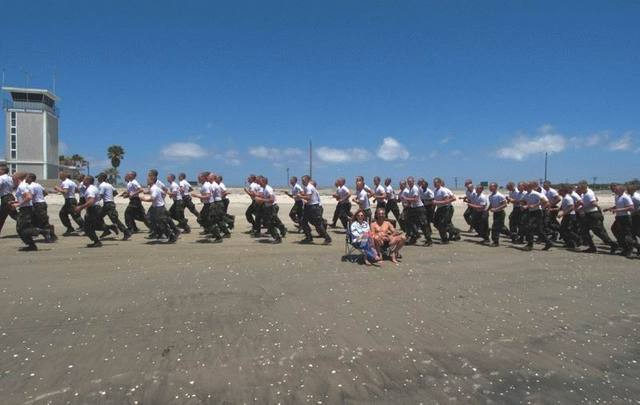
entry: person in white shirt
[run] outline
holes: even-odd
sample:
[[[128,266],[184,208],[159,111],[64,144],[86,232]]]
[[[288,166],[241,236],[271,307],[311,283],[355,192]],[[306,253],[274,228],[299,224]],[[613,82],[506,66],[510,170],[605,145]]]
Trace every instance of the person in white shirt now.
[[[406,221],[407,244],[410,245],[415,244],[420,235],[421,230],[425,239],[424,246],[432,246],[432,231],[429,222],[427,221],[426,212],[421,196],[422,196],[421,188],[416,185],[414,178],[411,176],[406,179],[407,187],[407,192],[404,196],[404,201],[408,204],[406,209],[407,213]]]
[[[374,242],[372,238],[369,222],[366,218],[366,215],[363,210],[359,209],[354,215],[349,231],[350,235],[351,244],[355,247],[361,250],[364,254],[364,263],[367,265],[373,265],[378,266],[377,262],[381,260],[380,256],[377,253]]]
[[[127,188],[122,197],[130,199],[124,214],[125,220],[125,224],[130,233],[135,233],[140,232],[136,224],[136,221],[143,222],[147,228],[151,228],[139,195],[144,192],[144,190],[136,178],[138,174],[134,171],[130,171],[125,176],[126,186]]]
[[[475,187],[471,179],[466,179],[464,183],[465,189],[465,197],[463,197],[463,202],[468,203],[473,201],[475,197]],[[472,217],[473,213],[473,209],[468,205],[463,214],[463,217],[469,228],[468,232],[472,232],[474,230],[473,225],[473,219]]]
[[[100,237],[103,238],[109,235],[113,231],[117,235],[119,231],[123,233],[123,241],[130,239],[131,233],[120,220],[115,204],[114,197],[117,193],[112,185],[107,182],[107,176],[104,172],[97,176],[99,194],[100,198],[103,202],[102,212],[101,214],[103,219],[106,215],[112,223],[103,233]]]
[[[247,193],[251,199],[251,203],[245,212],[245,216],[252,228],[252,233],[256,226],[255,222],[259,219],[259,215],[256,214],[256,210],[257,206],[254,200],[254,196],[258,195],[262,193],[262,189],[256,181],[256,177],[254,174],[250,174],[247,179],[248,187],[244,189],[246,194]],[[260,231],[261,226],[259,223],[258,228]]]
[[[82,204],[78,205],[75,209],[78,213],[86,209],[84,220],[84,234],[93,242],[86,247],[94,248],[101,247],[102,244],[96,233],[97,230],[105,230],[105,225],[102,219],[102,207],[100,203],[100,196],[98,188],[94,184],[94,178],[87,174],[83,179],[83,183],[85,187],[84,197],[86,201]]]
[[[300,221],[302,217],[303,213],[303,202],[299,195],[302,191],[302,187],[298,182],[297,176],[292,176],[289,181],[291,187],[290,192],[286,192],[284,193],[294,200],[294,203],[289,213],[289,216],[294,224],[299,228]]]
[[[12,176],[13,185],[16,189],[16,199],[10,202],[12,208],[17,209],[18,213],[16,221],[16,230],[19,236],[25,245],[18,250],[23,251],[34,251],[38,250],[33,238],[43,231],[36,227],[33,220],[33,196],[30,188],[26,181],[27,173],[18,172]]]
[[[435,177],[433,181],[434,188],[434,204],[436,207],[436,211],[434,215],[434,222],[439,232],[442,244],[446,244],[452,241],[460,240],[460,232],[457,228],[453,226],[452,219],[454,211],[452,204],[457,198],[445,185],[443,179]]]
[[[300,195],[300,197],[304,202],[304,207],[303,216],[301,222],[301,228],[304,230],[305,238],[299,242],[304,244],[313,242],[310,224],[314,225],[320,237],[324,238],[324,244],[327,245],[332,242],[331,238],[326,231],[325,222],[322,216],[322,208],[319,195],[315,187],[311,178],[307,175],[302,177],[303,191]]]
[[[423,204],[425,208],[427,222],[430,224],[434,223],[435,206],[433,202],[434,198],[434,193],[428,186],[428,182],[424,178],[420,178],[417,183],[420,191],[420,197]]]
[[[181,172],[178,176],[179,183],[178,183],[181,189],[182,195],[182,200],[185,207],[198,219],[199,214],[192,200],[191,195],[192,188],[190,183],[186,179],[186,174]]]
[[[387,199],[386,188],[381,184],[381,180],[379,176],[375,176],[373,179],[374,185],[374,198],[377,204],[376,209],[382,208],[386,210]]]
[[[544,231],[543,211],[548,205],[548,201],[544,195],[536,190],[539,186],[537,181],[532,181],[527,184],[527,193],[524,198],[525,203],[524,207],[527,211],[526,238],[527,244],[523,250],[528,251],[533,250],[534,238],[537,235],[540,241],[545,243],[543,250],[548,250],[553,246],[547,235]]]
[[[176,221],[178,227],[182,228],[184,233],[190,233],[190,228],[187,220],[184,214],[185,207],[183,206],[182,191],[180,185],[176,182],[176,178],[174,174],[167,174],[168,194],[173,201],[173,203],[169,210],[170,217]]]
[[[542,192],[550,203],[547,209],[543,211],[545,231],[552,241],[556,241],[559,231],[560,225],[556,217],[558,212],[557,208],[561,201],[561,198],[557,190],[551,187],[551,181],[545,180],[542,187]]]
[[[521,200],[522,194],[521,189],[521,185],[516,186],[514,182],[507,182],[506,188],[509,193],[506,197],[508,203],[512,204],[512,209],[509,215],[509,222],[508,226],[513,244],[517,242],[519,238],[522,238],[524,234],[523,232],[524,226],[521,221],[522,213]]]
[[[161,186],[164,184],[157,179],[157,170],[153,169],[148,172],[147,181],[149,188],[149,194],[140,194],[140,200],[151,203],[148,213],[148,220],[151,227],[151,238],[155,239],[159,239],[165,236],[168,243],[176,243],[179,234],[176,232],[175,225],[169,216],[165,204],[166,190]]]
[[[482,243],[489,244],[488,210],[489,208],[489,200],[483,192],[485,188],[481,185],[477,186],[466,200],[468,206],[471,210],[471,222],[472,226],[483,240]]]
[[[215,173],[211,173],[209,176],[209,181],[211,185],[211,196],[210,200],[212,203],[211,213],[213,216],[211,220],[217,227],[223,235],[224,238],[230,238],[231,234],[229,230],[229,227],[224,210],[223,191],[219,184],[219,176]],[[258,227],[258,234],[260,230]]]
[[[199,193],[192,192],[192,196],[201,200],[203,204],[198,220],[198,222],[204,230],[201,234],[212,237],[214,243],[221,243],[223,240],[218,225],[214,220],[216,215],[213,204],[214,198],[212,185],[210,181],[210,172],[206,171],[198,174],[198,180],[201,185]]]
[[[15,221],[17,221],[18,215],[17,211],[13,207],[12,203],[15,199],[13,193],[14,188],[13,179],[9,173],[8,167],[4,165],[0,165],[0,232],[1,232],[7,217],[11,217]]]
[[[632,230],[634,238],[640,238],[640,191],[638,191],[638,185],[634,183],[629,183],[627,186],[627,192],[631,197],[634,204],[634,210],[631,215],[632,221]]]
[[[635,208],[634,203],[630,195],[626,193],[625,187],[617,184],[611,188],[613,188],[615,196],[615,205],[604,210],[604,212],[612,212],[615,216],[615,220],[611,228],[619,246],[621,247],[623,256],[630,257],[634,246],[640,254],[640,246],[635,239],[633,235],[631,215]]]
[[[61,183],[53,189],[63,195],[65,201],[59,212],[59,217],[66,230],[63,234],[63,236],[67,236],[71,235],[76,231],[73,227],[69,218],[71,216],[78,226],[78,230],[83,229],[83,221],[81,215],[75,212],[75,208],[77,205],[77,201],[75,197],[77,186],[75,182],[71,179],[69,177],[68,173],[64,172],[60,172],[59,176]]]
[[[78,185],[76,189],[76,193],[78,194],[78,205],[83,205],[86,201],[85,196],[86,188],[87,188],[84,183],[84,179],[85,175],[79,175],[76,180],[78,181]]]
[[[332,227],[335,228],[338,218],[341,222],[342,226],[346,229],[348,225],[349,220],[352,216],[351,211],[351,203],[349,199],[351,195],[350,190],[345,186],[346,180],[342,177],[337,179],[335,184],[337,188],[335,193],[333,195],[337,202],[332,223]]]
[[[356,182],[356,193],[353,199],[354,203],[358,204],[359,209],[363,211],[365,215],[368,222],[371,222],[372,212],[370,206],[369,194],[364,188],[364,181],[360,180]]]
[[[401,230],[407,234],[408,228],[406,222],[407,221],[408,209],[409,204],[406,199],[409,192],[405,180],[400,180],[399,183],[398,197],[398,201],[400,202],[402,207],[402,211],[400,215],[400,219],[399,221]]]
[[[401,225],[401,215],[398,204],[398,197],[393,187],[391,178],[387,177],[384,182],[386,195],[387,195],[387,201],[385,210],[385,214],[388,219],[389,217],[389,212],[393,213],[394,216],[399,225]]]
[[[278,215],[275,192],[268,183],[268,178],[263,176],[258,176],[257,180],[263,190],[262,195],[255,196],[255,200],[257,204],[262,205],[261,213],[264,224],[272,238],[274,243],[281,243],[287,232],[286,228],[279,218]]]
[[[498,191],[498,187],[497,183],[493,182],[489,186],[490,195],[489,196],[489,212],[493,213],[493,218],[491,230],[492,247],[496,247],[499,246],[499,238],[500,234],[505,233],[505,216],[506,218],[505,210],[508,204],[507,197]],[[510,236],[510,232],[508,232],[506,236]]]
[[[570,249],[576,249],[579,236],[575,231],[576,227],[575,223],[576,219],[575,202],[571,195],[572,188],[564,183],[558,188],[558,192],[561,198],[559,207],[551,210],[557,210],[557,216],[560,220],[560,226],[559,230],[560,236],[564,242],[565,246]]]
[[[590,232],[597,236],[606,244],[610,247],[611,253],[615,253],[618,248],[618,244],[610,238],[604,226],[602,213],[598,204],[598,200],[593,191],[588,187],[588,183],[584,180],[578,183],[577,190],[581,195],[582,199],[579,206],[584,214],[582,227],[582,242],[590,246],[582,252],[591,253],[596,253],[597,249],[594,243]]]
[[[54,226],[49,223],[48,208],[45,198],[47,192],[42,185],[36,182],[36,175],[30,172],[27,176],[26,181],[30,188],[33,198],[33,212],[34,216],[33,219],[36,227],[42,230],[42,234],[45,239],[45,242],[49,243],[57,240],[57,236],[55,235]]]

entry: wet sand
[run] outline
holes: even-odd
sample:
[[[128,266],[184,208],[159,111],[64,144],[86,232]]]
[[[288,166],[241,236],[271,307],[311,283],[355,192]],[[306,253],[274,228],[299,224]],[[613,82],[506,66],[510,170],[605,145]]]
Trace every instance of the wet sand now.
[[[290,232],[282,245],[272,245],[243,233],[248,229],[243,213],[248,201],[239,195],[230,207],[238,223],[231,239],[220,245],[197,243],[199,229],[189,213],[194,230],[173,245],[148,243],[143,234],[134,235],[131,241],[108,240],[102,249],[86,249],[87,237],[65,237],[55,244],[41,244],[39,253],[19,253],[14,221],[8,219],[0,241],[0,396],[3,404],[88,403],[114,404],[287,403],[514,403],[637,402],[640,397],[640,261],[605,254],[577,254],[557,247],[548,252],[524,252],[505,241],[500,248],[480,247],[470,235],[450,245],[405,247],[400,267],[387,263],[378,269],[342,261],[344,235],[332,230],[332,246],[295,244],[303,235]],[[58,230],[59,199],[52,196],[49,213]],[[280,197],[280,217],[290,229],[287,197]],[[454,223],[463,230],[462,207],[457,207]],[[333,204],[325,204],[325,219],[333,214]],[[121,219],[126,204],[118,198]]]

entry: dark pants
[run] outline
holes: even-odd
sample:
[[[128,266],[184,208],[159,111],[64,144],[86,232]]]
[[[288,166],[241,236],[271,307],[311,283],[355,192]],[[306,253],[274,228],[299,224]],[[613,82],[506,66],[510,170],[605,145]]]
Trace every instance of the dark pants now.
[[[15,208],[11,206],[11,202],[16,200],[12,194],[5,194],[0,200],[0,233],[2,229],[5,221],[9,215],[14,221],[17,221],[18,213]]]
[[[71,216],[81,230],[84,226],[84,222],[80,214],[75,211],[75,209],[77,206],[77,202],[75,198],[66,198],[64,204],[59,212],[59,217],[63,225],[67,230],[72,231],[73,229],[69,216]]]
[[[216,223],[221,232],[226,235],[230,235],[229,227],[229,223],[226,215],[224,209],[224,201],[215,201],[212,206],[213,222]]]
[[[494,243],[499,243],[499,235],[503,232],[504,228],[505,219],[506,215],[504,210],[493,213],[493,221],[491,229],[491,238]]]
[[[123,233],[128,231],[124,224],[120,221],[117,210],[116,211],[116,206],[114,202],[105,202],[102,208],[102,219],[106,216],[109,218],[113,225],[117,227],[119,231],[123,232]]]
[[[255,201],[252,201],[245,213],[246,218],[249,223],[253,226],[255,222],[255,218],[254,217],[256,213],[257,205]]]
[[[174,201],[169,211],[170,217],[178,222],[177,226],[188,232],[190,229],[188,225],[188,221],[184,214],[185,207],[183,201],[184,200],[174,200]]]
[[[429,223],[434,223],[435,215],[435,205],[433,204],[433,200],[425,200],[429,203],[424,203],[425,207],[427,219]]]
[[[464,219],[468,226],[473,227],[473,210],[471,207],[467,207],[463,214]]]
[[[152,233],[159,238],[164,235],[168,238],[177,237],[176,231],[172,225],[175,226],[172,221],[169,217],[165,206],[157,206],[159,207],[150,206],[148,213],[148,219]]]
[[[604,226],[603,221],[603,217],[602,213],[598,210],[593,212],[585,213],[584,217],[583,230],[583,242],[587,243],[591,248],[596,248],[591,235],[590,231],[599,238],[606,244],[610,246],[616,244],[611,239],[608,234]]]
[[[576,229],[576,221],[577,223],[576,215],[564,215],[561,220],[559,229],[560,235],[564,242],[566,247],[571,248],[577,247],[579,236],[575,231]]]
[[[638,244],[635,239],[633,232],[632,219],[630,215],[625,215],[623,216],[616,216],[615,220],[611,228],[614,235],[618,243],[622,249],[623,253],[627,253],[631,252],[634,247],[638,248]]]
[[[307,239],[312,239],[312,235],[311,231],[310,224],[314,225],[319,235],[327,240],[332,240],[329,236],[326,231],[325,222],[322,216],[322,208],[319,204],[311,205],[306,204],[304,207],[303,216],[301,222],[301,226]]]
[[[189,210],[194,216],[198,217],[200,215],[199,214],[193,202],[191,197],[189,197],[183,196],[183,201],[182,199],[185,208]]]
[[[434,218],[435,225],[439,232],[441,240],[444,242],[457,238],[460,232],[453,226],[452,221],[452,217],[455,209],[451,206],[441,206],[436,209],[435,213]]]
[[[148,228],[151,228],[145,213],[141,200],[137,197],[131,198],[127,207],[124,214],[125,219],[125,223],[130,232],[138,231],[135,221],[140,221],[144,223]]]
[[[294,223],[299,223],[302,217],[303,213],[303,202],[300,200],[295,200],[293,205],[289,213],[289,216]]]
[[[472,210],[471,217],[471,225],[481,237],[485,240],[489,240],[489,231],[488,216],[488,212],[484,211]]]
[[[282,236],[286,235],[286,229],[284,225],[279,218],[277,212],[276,206],[262,206],[262,216],[264,224],[268,230],[269,234],[276,240],[280,240]]]
[[[548,235],[556,235],[559,231],[560,225],[557,219],[557,211],[548,211],[544,210],[544,219],[545,233]]]
[[[334,215],[340,220],[343,227],[347,228],[349,220],[352,216],[351,209],[351,203],[348,201],[338,202]],[[334,223],[337,221],[334,219]]]
[[[99,242],[99,239],[95,231],[101,230],[105,230],[105,225],[103,220],[102,209],[99,205],[92,205],[86,209],[84,220],[84,230],[85,234],[91,241],[95,243]]]
[[[34,218],[33,207],[23,207],[19,208],[16,219],[16,229],[17,233],[21,239],[26,245],[31,246],[35,245],[33,238],[40,233],[40,229],[37,228],[34,222]]]
[[[41,202],[39,203],[33,203],[33,210],[34,216],[33,218],[35,226],[40,229],[42,234],[44,235],[47,240],[51,237],[55,238],[53,227],[49,221],[48,211],[48,207],[46,202]]]
[[[532,210],[527,213],[526,240],[528,246],[533,246],[534,241],[534,237],[537,235],[541,241],[543,241],[547,246],[550,242],[544,230],[543,214],[542,210]]]
[[[511,234],[514,239],[517,235],[521,234],[520,230],[522,227],[521,219],[522,215],[522,208],[518,206],[514,206],[509,216],[509,230]]]
[[[228,209],[230,202],[230,200],[226,197],[222,199],[224,211],[225,215],[226,214],[228,213]]]
[[[424,206],[419,207],[411,207],[407,208],[407,233],[410,238],[411,242],[415,242],[419,236],[421,230],[424,236],[427,241],[431,242],[431,236],[432,232],[431,227],[426,217],[426,211]]]
[[[632,220],[632,233],[634,238],[640,238],[640,211],[635,211],[637,212],[633,212],[631,216]]]
[[[384,209],[386,213],[386,210],[387,202],[385,201],[378,201],[376,206],[376,210],[379,209]]]
[[[385,209],[385,214],[389,219],[389,213],[391,212],[399,223],[401,222],[401,217],[399,208],[396,200],[388,200]]]

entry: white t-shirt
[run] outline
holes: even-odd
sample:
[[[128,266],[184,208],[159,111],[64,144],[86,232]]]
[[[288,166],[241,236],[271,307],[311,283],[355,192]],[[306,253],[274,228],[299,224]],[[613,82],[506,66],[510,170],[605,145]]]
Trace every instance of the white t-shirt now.
[[[495,193],[490,194],[488,198],[490,206],[492,209],[496,208],[500,206],[506,201],[506,197],[502,194],[501,193],[496,191]],[[498,212],[503,211],[504,207],[503,208],[497,211]]]
[[[561,207],[560,207],[562,211],[569,215],[575,215],[575,211],[574,209],[575,205],[574,200],[570,194],[567,194],[562,198],[561,203]]]
[[[370,203],[369,196],[366,190],[362,189],[358,191],[357,192],[357,199],[360,209],[367,210],[365,209],[370,209]]]
[[[7,174],[3,174],[0,178],[0,197],[4,196],[13,192],[14,185],[13,184],[13,177]]]
[[[201,195],[205,195],[206,197],[202,199],[202,202],[210,203],[208,202],[212,201],[212,192],[211,183],[207,181],[205,181],[201,186],[200,193]]]
[[[214,182],[211,183],[211,195],[210,202],[217,202],[222,200],[222,190],[218,183],[214,181]]]
[[[32,199],[25,203],[25,194],[28,193],[32,193],[31,188],[30,190],[29,184],[26,183],[26,181],[22,181],[18,186],[16,190],[16,198],[19,203],[19,207],[29,207],[33,205]]]
[[[31,190],[33,201],[35,203],[43,203],[45,202],[44,189],[40,184],[35,181],[31,183],[30,182],[29,187]]]
[[[436,188],[434,191],[434,200],[437,201],[443,201],[448,199],[453,196],[453,193],[447,188],[443,186],[443,187]],[[447,204],[441,205],[439,206],[451,206],[451,203]]]
[[[85,199],[94,198],[94,202],[93,205],[101,205],[101,199],[99,189],[95,185],[91,184],[91,185],[87,186],[85,192],[84,190],[84,195]]]
[[[519,201],[521,196],[521,192],[519,191],[517,187],[515,187],[514,190],[509,192],[509,196],[510,200],[515,201]]]
[[[385,188],[383,185],[379,184],[376,188],[375,194],[377,198],[376,197],[376,201],[386,201],[386,197],[386,193]],[[383,196],[385,196],[385,197],[381,198]]]
[[[429,188],[424,189],[421,187],[419,187],[420,195],[420,199],[423,200],[429,201],[434,199],[434,192]]]
[[[538,211],[542,209],[541,205],[543,201],[547,201],[546,197],[541,193],[535,190],[533,190],[528,192],[524,198],[527,204],[530,205],[536,205],[537,203],[537,207],[533,208],[531,207],[527,207],[528,210],[533,211]]]
[[[635,211],[639,211],[640,209],[640,192],[638,191],[636,191],[631,197],[634,204]]]
[[[222,199],[227,198],[224,194],[227,190],[226,185],[222,182],[219,183],[219,184],[221,191],[223,195]]]
[[[473,188],[470,190],[468,187],[465,191],[465,194],[467,198],[469,201],[470,202],[474,201],[474,200],[476,193],[475,189]]]
[[[162,191],[163,189],[163,194],[166,187],[165,185],[161,180],[157,179],[155,184],[160,188],[161,188]]]
[[[127,183],[127,191],[130,195],[129,198],[136,197],[136,198],[140,197],[137,195],[133,196],[130,194],[132,194],[139,190],[141,187],[139,183],[135,178]]]
[[[178,183],[174,181],[172,182],[171,182],[169,186],[169,190],[172,194],[175,193],[175,195],[171,198],[175,201],[180,201],[182,200],[182,196],[181,189]]]
[[[267,184],[263,189],[262,196],[263,198],[267,200],[271,200],[273,197],[273,201],[266,201],[264,202],[265,206],[269,207],[273,205],[275,202],[275,195],[273,190],[271,186]]]
[[[341,185],[343,186],[338,187],[336,191],[336,193],[338,196],[339,200],[344,200],[348,196],[350,191],[349,190],[345,185]]]
[[[405,207],[409,205],[407,201],[406,202],[406,197],[410,196],[409,195],[409,189],[406,187],[400,191],[399,196],[402,203],[403,207]]]
[[[302,186],[299,186],[301,185],[297,183],[291,187],[291,192],[290,192],[296,202],[300,200],[299,195],[303,190]]]
[[[182,197],[190,197],[191,185],[186,179],[183,179],[179,181],[180,190]]]
[[[408,189],[408,197],[412,198],[417,197],[417,200],[415,201],[410,202],[409,205],[412,208],[421,207],[425,206],[424,205],[421,199],[421,194],[420,187],[414,184],[414,186]]]
[[[320,198],[318,193],[315,187],[310,183],[309,182],[305,188],[305,194],[310,196],[310,198],[306,205],[320,205]]]
[[[389,185],[385,187],[385,191],[387,195],[387,200],[390,201],[395,201],[397,198],[396,193],[392,185]]]
[[[585,213],[589,213],[598,211],[598,208],[596,204],[597,202],[597,198],[594,193],[591,189],[588,188],[582,196],[583,205],[583,209]]]
[[[615,204],[616,208],[620,209],[621,208],[626,208],[634,205],[632,198],[626,192],[619,196],[616,195],[615,200]],[[616,217],[630,216],[632,212],[628,211],[617,211],[616,213]]]
[[[489,206],[489,200],[485,194],[483,193],[479,193],[481,194],[475,194],[475,197],[474,204],[484,206],[483,210],[487,210]]]
[[[249,186],[249,191],[255,194],[259,194],[263,191],[261,186],[258,184],[254,182],[251,182]]]
[[[77,186],[75,182],[72,180],[68,178],[67,178],[61,182],[60,187],[60,188],[64,190],[66,189],[67,191],[63,193],[65,199],[74,198],[75,198],[75,194]]]
[[[164,197],[165,195],[162,188],[158,186],[158,184],[157,183],[150,187],[150,195],[152,199],[152,206],[155,207],[161,207],[165,206],[165,205]]]
[[[549,202],[553,205],[555,205],[559,200],[559,196],[558,191],[550,187],[547,191],[543,189],[545,197],[546,197]]]
[[[113,186],[107,182],[102,182],[99,186],[99,193],[101,198],[105,203],[114,201],[113,196]]]

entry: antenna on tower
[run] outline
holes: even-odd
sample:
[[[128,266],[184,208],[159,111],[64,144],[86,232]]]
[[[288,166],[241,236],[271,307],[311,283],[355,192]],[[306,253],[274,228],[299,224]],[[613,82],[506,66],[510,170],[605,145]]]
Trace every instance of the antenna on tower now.
[[[56,69],[54,66],[53,77],[52,90],[55,95],[56,92]]]
[[[309,177],[313,178],[312,173],[312,142],[310,138],[309,143]]]
[[[2,87],[4,87],[5,83],[5,70],[3,67],[2,72]]]

